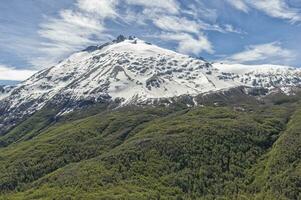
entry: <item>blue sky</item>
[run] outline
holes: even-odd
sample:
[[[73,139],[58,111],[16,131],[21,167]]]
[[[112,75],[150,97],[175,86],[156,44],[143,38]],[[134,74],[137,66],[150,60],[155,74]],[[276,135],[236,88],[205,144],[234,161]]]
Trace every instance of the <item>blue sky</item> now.
[[[219,61],[232,63],[263,64],[267,63],[284,65],[301,66],[301,0],[163,0],[25,0],[1,0],[0,5],[0,80],[23,80],[36,71],[52,65],[69,55],[90,45],[105,43],[120,34],[127,35],[134,35],[140,38],[166,48],[197,57],[203,57],[211,61]]]

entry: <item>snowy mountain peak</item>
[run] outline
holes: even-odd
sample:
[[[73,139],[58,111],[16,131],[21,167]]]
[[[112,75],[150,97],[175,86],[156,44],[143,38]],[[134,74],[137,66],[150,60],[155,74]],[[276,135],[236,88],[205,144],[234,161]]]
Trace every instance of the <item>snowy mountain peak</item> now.
[[[105,43],[105,44],[93,46],[90,46],[83,50],[83,51],[92,52],[97,50],[101,50],[103,48],[110,45],[123,42],[127,40],[130,41],[134,42],[134,43],[138,41],[138,39],[141,43],[141,40],[140,40],[134,36],[124,37],[126,36],[120,35],[118,37],[110,42]],[[150,44],[149,42],[148,44]]]
[[[131,37],[127,38],[123,35],[119,35],[116,39],[117,40],[113,40],[113,42],[118,43],[122,42],[128,39],[131,40],[135,39],[130,36]]]
[[[24,83],[31,88],[34,84],[39,87],[35,89],[41,95],[46,93],[50,96],[54,95],[59,91],[72,99],[93,98],[97,99],[98,97],[109,96],[113,99],[120,98],[127,102],[134,98],[142,101],[151,98],[165,98],[187,94],[195,95],[202,92],[219,89],[212,82],[210,73],[213,67],[203,61],[152,45],[144,41],[137,38],[126,38],[120,35],[116,40],[103,46],[99,46],[92,51],[85,51],[74,54],[67,59],[56,66],[41,72],[35,75]]]
[[[4,95],[0,96],[0,112],[19,117],[29,115],[40,109],[48,103],[54,101],[62,103],[67,102],[65,110],[71,110],[76,106],[78,102],[86,101],[93,102],[113,101],[118,100],[122,104],[126,104],[150,101],[157,99],[177,97],[183,95],[196,96],[202,94],[224,90],[240,86],[253,87],[263,87],[269,90],[276,88],[281,88],[287,92],[287,87],[297,86],[301,86],[300,70],[288,67],[270,67],[214,64],[212,65],[201,59],[198,59],[156,46],[134,37],[127,38],[120,35],[117,39],[103,45],[89,47],[83,51],[75,53],[55,66],[41,71],[37,73],[14,89]],[[4,119],[0,117],[0,128],[1,122],[11,120],[10,116]]]

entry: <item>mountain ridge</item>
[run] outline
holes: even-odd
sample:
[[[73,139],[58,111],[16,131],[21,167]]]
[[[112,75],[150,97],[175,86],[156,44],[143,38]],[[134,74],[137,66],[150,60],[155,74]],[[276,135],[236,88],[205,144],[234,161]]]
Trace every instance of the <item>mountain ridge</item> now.
[[[102,45],[89,47],[82,51],[73,54],[58,64],[37,73],[11,90],[0,96],[0,111],[6,115],[0,116],[0,128],[3,129],[9,123],[13,125],[17,123],[23,118],[30,115],[39,110],[49,103],[64,105],[60,114],[66,114],[83,105],[99,102],[116,102],[121,105],[134,104],[150,104],[163,100],[168,103],[169,99],[184,96],[191,96],[197,102],[197,96],[207,95],[213,93],[220,93],[238,87],[246,87],[245,93],[253,94],[257,90],[256,94],[263,95],[273,92],[283,92],[287,94],[293,94],[295,89],[298,89],[301,84],[301,70],[296,68],[282,67],[274,68],[266,65],[262,71],[262,66],[257,66],[255,71],[246,70],[244,65],[237,66],[209,63],[202,59],[198,59],[156,46],[132,36],[128,38],[120,36],[111,42]],[[254,89],[251,93],[249,88]]]

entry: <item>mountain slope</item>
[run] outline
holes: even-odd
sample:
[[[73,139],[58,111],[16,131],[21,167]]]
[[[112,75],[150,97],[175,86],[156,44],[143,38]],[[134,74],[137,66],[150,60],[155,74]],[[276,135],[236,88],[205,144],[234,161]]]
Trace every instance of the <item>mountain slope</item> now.
[[[254,182],[254,186],[262,188],[261,192],[258,196],[263,199],[301,199],[301,126],[300,122],[301,118],[301,109],[298,109],[292,117],[291,121],[288,123],[287,128],[275,144],[273,149],[269,152],[266,159],[254,169],[258,172],[257,177]]]
[[[0,85],[0,100],[5,98],[5,97],[9,96],[10,92],[14,89],[15,89],[16,86],[4,85]]]
[[[297,144],[287,152],[286,141],[299,141],[298,130],[299,111],[293,114],[295,109],[301,110],[298,102],[290,102],[277,105],[268,103],[260,104],[246,104],[242,102],[240,106],[206,107],[183,108],[149,107],[124,107],[111,111],[99,111],[96,115],[90,112],[88,117],[80,111],[75,112],[77,119],[73,119],[72,113],[50,125],[46,125],[43,129],[34,130],[9,146],[0,148],[0,199],[129,199],[245,199],[254,199],[265,196],[269,197],[270,184],[278,180],[277,173],[286,169],[297,170],[292,173],[285,172],[288,178],[297,182],[287,181],[277,193],[284,199],[293,199],[298,192],[298,179],[300,175],[296,167],[300,160]],[[265,176],[267,172],[259,170],[263,167],[272,174],[262,179],[257,179]],[[277,151],[278,157],[269,156]],[[277,189],[277,185],[272,184],[272,190]],[[272,164],[262,165],[265,161]]]

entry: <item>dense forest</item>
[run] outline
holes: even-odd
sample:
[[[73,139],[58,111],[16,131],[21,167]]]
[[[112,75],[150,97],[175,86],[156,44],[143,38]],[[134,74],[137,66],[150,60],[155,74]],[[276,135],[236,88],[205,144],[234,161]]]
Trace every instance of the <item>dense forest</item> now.
[[[56,108],[46,107],[32,116],[4,135],[0,136],[0,199],[8,200],[13,199],[21,200],[44,199],[51,200],[92,199],[138,199],[173,199],[177,200],[186,199],[212,199],[229,200],[237,199],[276,200],[301,199],[301,105],[297,96],[289,97],[284,96],[256,102],[241,102],[189,107],[184,104],[165,106],[131,106],[114,109],[107,109],[102,105],[95,105],[91,108],[74,112],[62,117],[55,116]]]

